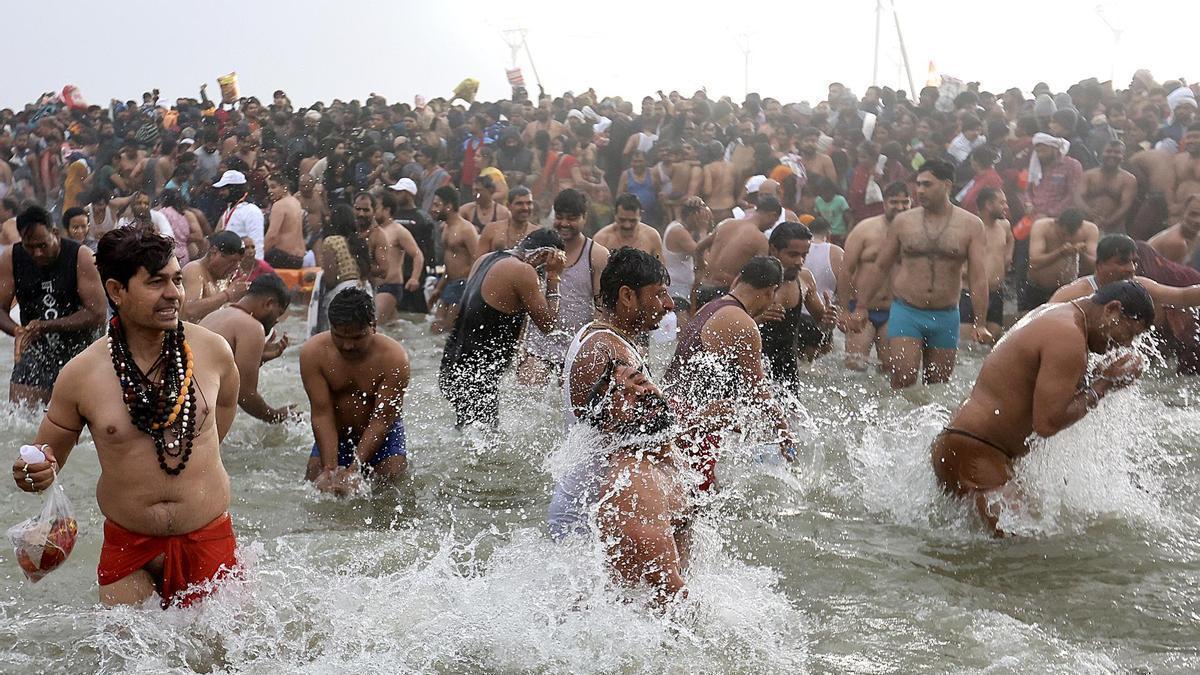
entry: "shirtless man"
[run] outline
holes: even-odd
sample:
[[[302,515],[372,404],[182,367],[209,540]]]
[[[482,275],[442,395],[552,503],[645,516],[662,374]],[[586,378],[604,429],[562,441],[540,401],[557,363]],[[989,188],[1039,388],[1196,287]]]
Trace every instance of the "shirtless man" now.
[[[1106,145],[1101,156],[1101,165],[1085,171],[1080,186],[1083,192],[1081,199],[1088,209],[1088,214],[1103,233],[1123,232],[1131,210],[1137,195],[1138,179],[1131,173],[1121,168],[1125,153],[1125,146],[1122,141],[1113,140]]]
[[[544,334],[553,331],[559,318],[559,285],[565,262],[562,238],[553,229],[539,229],[527,236],[512,250],[486,254],[477,260],[463,295],[462,306],[445,346],[439,372],[439,389],[456,410],[457,427],[476,422],[495,427],[499,419],[499,378],[512,362],[518,339],[527,316]],[[545,270],[545,291],[540,290],[538,268]]]
[[[1181,151],[1176,154],[1173,159],[1175,167],[1175,183],[1173,195],[1171,216],[1177,218],[1181,217],[1184,207],[1184,201],[1193,194],[1200,193],[1200,123],[1193,123],[1187,129],[1181,140]]]
[[[842,275],[838,282],[838,304],[848,312],[854,312],[861,300],[860,287],[867,275],[879,274],[875,269],[879,253],[887,239],[888,233],[896,216],[910,208],[911,201],[907,185],[902,182],[895,182],[884,188],[884,215],[864,219],[847,235]],[[886,331],[892,299],[890,277],[881,276],[882,281],[873,297],[867,299],[868,321],[857,331],[844,321],[843,330],[846,334],[846,367],[853,370],[866,370],[872,344],[874,344],[881,367],[887,367],[888,357]]]
[[[1030,253],[1028,281],[1020,298],[1019,307],[1020,312],[1027,312],[1048,301],[1059,287],[1083,275],[1094,272],[1099,229],[1094,223],[1084,220],[1082,210],[1068,209],[1057,218],[1044,218],[1034,221],[1030,235]]]
[[[331,302],[328,312],[330,329],[306,341],[300,352],[301,377],[311,408],[311,423],[315,442],[309,459],[305,478],[321,491],[344,495],[354,492],[361,475],[373,476],[385,482],[394,482],[403,477],[407,470],[406,433],[402,417],[404,398],[410,383],[410,361],[404,346],[391,338],[377,333],[373,299],[368,292],[353,287],[340,293]]]
[[[330,221],[330,210],[323,186],[313,176],[306,172],[300,175],[298,191],[293,195],[301,205],[304,233],[306,238],[322,232],[325,225]]]
[[[369,237],[375,266],[385,272],[377,281],[375,299],[377,316],[382,324],[398,319],[397,310],[404,295],[421,292],[421,277],[424,266],[424,256],[411,232],[394,218],[399,204],[395,191],[385,190],[380,196],[375,209],[375,219]],[[405,279],[405,260],[411,261],[409,277]]]
[[[649,253],[660,260],[662,259],[662,240],[657,230],[641,222],[641,206],[639,198],[631,193],[624,193],[618,197],[615,203],[615,221],[597,232],[594,238],[597,243],[611,251],[624,247],[632,247]]]
[[[1120,281],[1132,280],[1147,290],[1159,310],[1165,307],[1188,308],[1200,306],[1200,284],[1185,286],[1170,286],[1138,273],[1142,263],[1138,249],[1145,244],[1135,242],[1127,236],[1114,234],[1102,237],[1097,246],[1097,260],[1095,274],[1082,277],[1059,288],[1050,299],[1050,303],[1062,303],[1088,296],[1103,286]]]
[[[270,211],[269,225],[264,240],[266,263],[277,269],[302,269],[306,251],[303,223],[304,214],[300,201],[288,192],[286,180],[280,173],[274,173],[269,176],[267,182],[269,195],[273,202]]]
[[[929,160],[917,175],[917,198],[921,206],[896,216],[878,258],[875,274],[867,274],[859,286],[859,297],[873,298],[898,262],[892,286],[894,299],[890,311],[888,329],[892,388],[899,389],[915,384],[923,363],[924,381],[928,384],[946,382],[953,372],[959,338],[959,301],[964,265],[967,270],[975,323],[973,333],[974,340],[983,344],[993,339],[985,324],[988,303],[987,286],[987,244],[982,222],[978,217],[950,203],[949,196],[955,173],[954,167],[943,160]],[[859,305],[851,315],[848,325],[854,330],[862,330],[867,320],[868,307]]]
[[[1008,208],[1006,196],[1002,189],[985,188],[978,193],[976,200],[978,213],[984,225],[987,244],[988,305],[987,328],[994,336],[999,335],[1004,326],[1004,307],[1003,286],[1005,278],[1012,264],[1015,241],[1010,224],[1007,218]],[[959,304],[960,320],[960,339],[969,340],[975,322],[970,293],[963,288]],[[969,284],[969,279],[963,278],[963,285]]]
[[[773,227],[783,211],[779,201],[773,197],[765,197],[760,200],[756,209],[748,218],[740,220],[726,220],[719,223],[713,233],[700,242],[697,248],[697,256],[710,249],[704,266],[697,275],[697,287],[693,295],[694,300],[692,304],[697,310],[711,300],[728,293],[730,286],[745,264],[755,256],[767,255],[769,246],[765,232]]]
[[[703,179],[701,193],[712,212],[713,217],[717,223],[732,217],[736,199],[735,189],[738,182],[733,163],[723,158],[723,150],[718,141],[714,141],[712,150],[705,149],[704,158],[712,159],[702,167]]]
[[[1045,306],[1024,318],[996,346],[985,360],[970,396],[935,439],[931,448],[933,471],[945,491],[971,501],[986,524],[997,536],[1004,535],[1000,521],[1007,511],[1019,506],[1021,497],[1012,482],[1015,462],[1030,451],[1030,436],[1050,437],[1078,422],[1108,394],[1133,383],[1142,371],[1142,360],[1133,353],[1088,369],[1089,353],[1105,354],[1114,344],[1125,348],[1153,323],[1154,304],[1146,290],[1134,282],[1124,281],[1103,286],[1089,298]]]
[[[238,373],[226,341],[206,329],[181,322],[182,278],[172,239],[148,232],[119,227],[103,236],[98,247],[98,269],[118,322],[110,327],[111,348],[106,340],[98,340],[64,366],[33,444],[42,446],[48,461],[37,463],[13,462],[13,478],[19,488],[32,493],[47,489],[64,466],[86,425],[101,462],[95,497],[106,519],[98,567],[99,599],[104,605],[136,605],[159,593],[163,604],[189,604],[201,598],[203,591],[183,592],[189,586],[222,578],[236,566],[234,533],[227,510],[230,503],[230,482],[218,450],[233,421],[238,397]],[[162,400],[174,401],[182,393],[185,401],[180,409],[155,404]],[[132,375],[138,371],[149,374],[150,382]],[[186,367],[191,377],[180,378],[176,372]]]
[[[216,232],[209,239],[209,251],[203,258],[189,263],[182,270],[185,297],[181,314],[190,321],[198,321],[225,304],[239,300],[249,288],[244,280],[234,278],[245,254],[245,244],[241,237],[231,231]]]
[[[442,240],[445,274],[434,289],[435,315],[432,328],[435,333],[445,332],[454,323],[472,265],[478,257],[478,234],[474,227],[459,215],[459,195],[457,189],[451,185],[445,185],[435,190],[430,214],[437,220],[443,222]]]
[[[255,279],[244,296],[236,302],[219,309],[205,317],[200,325],[223,337],[232,349],[240,380],[238,403],[241,409],[257,419],[273,424],[282,423],[295,406],[275,408],[266,403],[258,389],[260,368],[262,364],[280,356],[289,344],[286,336],[269,342],[267,336],[290,305],[290,292],[280,277],[274,274],[266,274]]]
[[[510,190],[508,196],[509,219],[490,223],[485,227],[479,238],[478,249],[480,255],[512,248],[524,237],[538,228],[538,224],[532,220],[533,208],[532,192],[524,186],[517,186]]]
[[[494,198],[496,187],[491,177],[481,174],[474,179],[475,201],[462,205],[459,210],[459,215],[473,225],[481,235],[486,226],[496,222],[509,220],[510,216],[509,210],[503,205],[496,202]]]
[[[1183,199],[1183,213],[1180,222],[1155,235],[1147,243],[1159,253],[1169,260],[1182,264],[1190,264],[1200,242],[1200,193],[1195,193]]]
[[[1173,199],[1176,188],[1175,171],[1175,155],[1164,150],[1150,149],[1137,151],[1128,159],[1128,168],[1135,175],[1142,190],[1141,203],[1131,218],[1128,230],[1131,237],[1137,240],[1147,240],[1165,227],[1167,219],[1175,210]]]
[[[810,182],[814,176],[822,176],[836,184],[838,180],[837,172],[832,160],[829,156],[818,151],[818,142],[821,134],[820,130],[814,127],[808,127],[800,131],[798,150],[806,173]]]

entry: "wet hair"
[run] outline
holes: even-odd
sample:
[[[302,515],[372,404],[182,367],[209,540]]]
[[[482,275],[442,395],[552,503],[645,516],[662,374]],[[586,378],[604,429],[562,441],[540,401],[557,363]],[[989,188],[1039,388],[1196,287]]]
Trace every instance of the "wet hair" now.
[[[1074,232],[1078,230],[1084,221],[1084,214],[1082,210],[1073,208],[1065,209],[1056,219],[1056,222],[1069,232]]]
[[[807,226],[808,230],[814,235],[828,235],[831,231],[831,224],[824,218],[820,216],[816,216]]]
[[[780,285],[784,277],[782,263],[777,259],[771,256],[756,256],[751,258],[741,270],[739,276],[739,282],[747,284],[756,289],[762,290]]]
[[[532,196],[532,193],[530,189],[524,186],[518,186],[510,189],[507,196],[507,200],[510,204],[516,199],[523,196]]]
[[[908,185],[902,181],[895,181],[885,187],[882,194],[885,200],[892,197],[901,195],[910,196]]]
[[[971,152],[970,159],[981,166],[986,167],[993,167],[998,159],[997,151],[986,145],[982,145]]]
[[[567,188],[560,191],[556,196],[554,200],[553,206],[555,214],[570,215],[586,215],[588,208],[588,200],[586,194],[573,188]]]
[[[993,201],[1003,194],[1001,189],[988,187],[980,190],[976,198],[977,207]]]
[[[812,240],[813,234],[808,227],[801,223],[792,221],[787,221],[776,226],[772,232],[769,242],[770,247],[776,250],[781,250],[787,247],[793,240]]]
[[[930,173],[937,179],[943,181],[954,181],[955,169],[950,163],[943,160],[933,159],[924,163],[921,167],[918,173]]]
[[[281,308],[286,308],[290,304],[291,295],[287,286],[277,274],[269,273],[255,278],[249,286],[247,294],[270,299],[274,299]]]
[[[440,199],[443,204],[453,209],[457,209],[460,205],[460,194],[458,189],[451,185],[445,185],[434,190],[434,196]]]
[[[156,232],[141,228],[129,227],[117,227],[103,235],[97,244],[96,263],[103,283],[111,279],[126,287],[130,279],[135,276],[139,268],[145,268],[151,275],[164,268],[174,256],[174,240]]]
[[[210,252],[215,252],[227,254],[240,254],[244,253],[245,245],[240,236],[233,232],[228,230],[223,230],[213,234],[209,238],[210,248]]]
[[[357,288],[349,288],[337,294],[332,300],[327,311],[328,320],[331,327],[371,326],[375,324],[376,320],[374,299],[371,294],[364,290]]]
[[[549,228],[540,228],[528,234],[517,244],[516,249],[521,252],[533,250],[540,248],[552,247],[561,250],[565,250],[565,245],[561,237],[556,230]]]
[[[698,197],[689,197],[683,201],[680,207],[680,219],[684,220],[706,208],[706,205],[702,199]]]
[[[1135,241],[1127,235],[1116,233],[1106,235],[1099,239],[1097,246],[1097,262],[1103,262],[1116,258],[1123,262],[1132,258],[1137,253],[1137,247]]]
[[[620,209],[628,211],[640,211],[642,207],[640,199],[633,193],[626,192],[619,195],[615,202],[615,209]]]
[[[51,216],[47,210],[37,205],[31,205],[16,216],[16,226],[18,231],[21,236],[25,236],[39,225],[43,225],[49,230],[55,230],[55,226]]]
[[[620,288],[628,287],[636,291],[648,286],[658,283],[670,285],[670,277],[664,265],[654,256],[646,252],[630,247],[622,247],[611,254],[600,278],[599,289],[599,298],[601,303],[610,310],[615,309],[618,300]]]
[[[778,214],[782,213],[782,206],[778,199],[771,195],[759,195],[757,202],[757,210],[761,212],[769,214],[771,213]]]
[[[1154,323],[1155,312],[1153,300],[1145,288],[1134,280],[1123,280],[1107,284],[1097,290],[1090,298],[1091,302],[1102,306],[1115,300],[1121,303],[1121,312],[1126,318],[1143,323],[1147,328]]]
[[[87,214],[83,208],[79,207],[73,207],[66,210],[63,215],[61,220],[63,228],[65,228],[69,226],[71,220],[77,216],[86,216]],[[1186,201],[1185,206],[1186,208]]]

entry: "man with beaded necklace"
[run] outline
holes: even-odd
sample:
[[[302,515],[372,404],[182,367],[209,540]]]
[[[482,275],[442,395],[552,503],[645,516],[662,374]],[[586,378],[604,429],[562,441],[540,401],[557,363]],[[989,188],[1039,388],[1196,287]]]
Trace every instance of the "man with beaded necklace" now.
[[[230,499],[229,481],[218,448],[231,426],[237,407],[239,378],[229,345],[217,334],[179,319],[184,296],[180,267],[169,238],[135,228],[117,228],[99,241],[97,263],[114,316],[108,326],[108,339],[95,342],[63,367],[35,441],[47,455],[47,461],[30,465],[19,459],[13,465],[14,480],[23,491],[38,492],[50,487],[86,425],[90,430],[102,468],[95,493],[106,522],[98,569],[100,601],[107,605],[140,604],[158,592],[164,605],[193,603],[208,589],[192,587],[221,578],[236,566],[234,533],[227,510]]]

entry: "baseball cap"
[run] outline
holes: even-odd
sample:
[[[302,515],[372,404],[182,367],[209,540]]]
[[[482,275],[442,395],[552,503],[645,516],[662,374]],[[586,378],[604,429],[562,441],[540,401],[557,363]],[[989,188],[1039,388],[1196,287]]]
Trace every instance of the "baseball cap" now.
[[[235,170],[226,170],[219,181],[212,186],[215,188],[219,188],[231,185],[243,185],[247,182],[243,173]]]
[[[402,178],[395,184],[388,187],[391,189],[397,191],[406,191],[415,196],[417,193],[417,188],[415,182],[409,178]]]
[[[231,231],[223,230],[212,235],[209,240],[211,247],[221,253],[230,254],[243,254],[245,250],[245,245],[240,236]]]

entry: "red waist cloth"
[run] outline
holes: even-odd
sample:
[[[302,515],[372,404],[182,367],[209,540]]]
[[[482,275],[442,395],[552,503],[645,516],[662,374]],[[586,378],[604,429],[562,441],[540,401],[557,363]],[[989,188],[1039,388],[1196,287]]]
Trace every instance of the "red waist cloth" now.
[[[164,607],[173,602],[186,606],[204,597],[206,593],[199,590],[180,595],[192,585],[222,578],[236,565],[235,550],[236,545],[231,518],[228,513],[224,513],[202,528],[185,534],[163,537],[150,536],[132,532],[108,519],[104,525],[104,539],[98,566],[98,579],[101,586],[112,584],[143,568],[160,555],[164,556],[162,578],[159,587]]]

